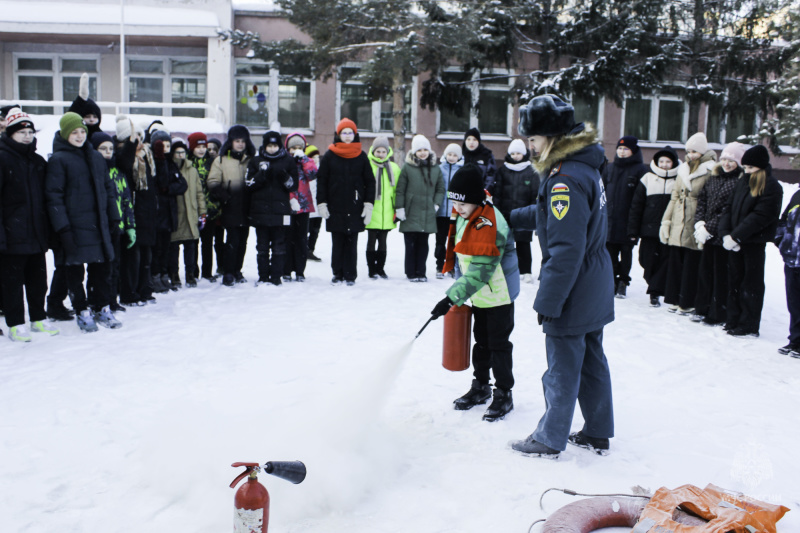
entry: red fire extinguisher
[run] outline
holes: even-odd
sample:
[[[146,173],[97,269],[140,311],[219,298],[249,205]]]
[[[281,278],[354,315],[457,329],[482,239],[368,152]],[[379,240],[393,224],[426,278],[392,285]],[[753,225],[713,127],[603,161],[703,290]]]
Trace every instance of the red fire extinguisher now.
[[[444,317],[443,338],[443,353],[442,364],[444,368],[453,371],[462,371],[470,368],[470,358],[472,313],[471,306],[466,305],[452,307]]]
[[[237,462],[230,465],[236,468],[244,466],[246,470],[237,476],[230,485],[232,489],[247,475],[249,479],[236,491],[234,502],[234,533],[267,533],[268,529],[270,497],[266,488],[258,481],[257,474],[262,468],[259,463]],[[277,461],[265,463],[263,470],[267,473],[287,480],[295,484],[302,482],[306,475],[305,465],[299,461]]]

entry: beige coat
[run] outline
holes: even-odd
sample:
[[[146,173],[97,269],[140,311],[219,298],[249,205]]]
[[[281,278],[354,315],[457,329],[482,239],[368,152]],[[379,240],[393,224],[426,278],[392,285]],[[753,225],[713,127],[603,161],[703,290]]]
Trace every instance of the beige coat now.
[[[199,239],[199,235],[198,220],[200,216],[206,214],[206,206],[205,197],[198,172],[188,160],[184,160],[183,164],[179,170],[189,186],[183,195],[177,197],[178,217],[178,226],[176,231],[171,234],[171,241],[180,241],[195,240]]]
[[[222,214],[221,221],[226,228],[233,227],[239,227],[248,225],[245,203],[245,175],[251,158],[245,155],[241,160],[225,155],[220,155],[213,162],[208,175],[206,183],[210,196],[220,202]]]
[[[694,238],[694,220],[698,197],[716,163],[716,154],[712,149],[700,157],[700,164],[695,172],[690,173],[688,161],[679,165],[676,181],[672,192],[670,201],[662,218],[662,227],[667,226],[669,230],[669,237],[666,244],[673,246],[679,246],[695,250],[701,249]]]

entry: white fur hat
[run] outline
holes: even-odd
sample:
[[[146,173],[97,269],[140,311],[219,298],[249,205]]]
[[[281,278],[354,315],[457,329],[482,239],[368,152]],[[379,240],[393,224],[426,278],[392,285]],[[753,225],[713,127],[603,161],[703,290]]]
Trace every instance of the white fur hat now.
[[[425,149],[431,152],[431,146],[429,140],[425,136],[418,134],[413,137],[411,147],[411,153],[414,154],[421,149]]]
[[[705,133],[699,132],[690,137],[687,141],[685,145],[686,152],[692,150],[701,154],[705,154],[709,149],[708,143]]]
[[[509,145],[507,152],[508,154],[517,153],[526,154],[527,152],[525,144],[521,139],[514,139]]]

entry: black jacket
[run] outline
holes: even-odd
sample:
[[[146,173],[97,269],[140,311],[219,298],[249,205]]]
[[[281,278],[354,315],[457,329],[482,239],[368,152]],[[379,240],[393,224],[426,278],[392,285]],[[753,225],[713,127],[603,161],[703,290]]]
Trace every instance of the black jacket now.
[[[493,199],[494,205],[498,208],[505,219],[510,222],[510,214],[512,210],[534,204],[537,197],[540,181],[531,164],[520,170],[513,170],[504,163],[498,169],[494,188]],[[515,229],[515,240],[527,242],[532,241],[532,231],[519,231]],[[517,163],[512,160],[505,163],[516,165]],[[523,162],[528,160],[524,158]]]
[[[126,140],[121,150],[116,153],[117,166],[126,176],[133,200],[134,210],[134,217],[136,221],[136,244],[143,246],[155,246],[156,240],[157,221],[159,198],[157,182],[149,163],[145,162],[147,188],[139,187],[133,169],[136,156],[136,143],[130,140]],[[149,151],[149,147],[144,149]]]
[[[663,216],[670,201],[672,192],[676,182],[677,168],[666,170],[660,169],[653,160],[650,167],[650,171],[641,178],[635,190],[631,205],[628,219],[627,234],[629,241],[638,237],[653,238],[658,238]]]
[[[472,151],[468,150],[465,144],[462,144],[462,148],[464,164],[472,163],[479,166],[484,176],[484,188],[493,194],[496,178],[497,168],[496,161],[490,149],[480,142],[478,147]]]
[[[284,216],[292,214],[290,203],[290,192],[297,191],[299,180],[295,159],[282,148],[274,155],[267,154],[262,148],[257,156],[250,161],[245,179],[249,205],[249,220],[251,226],[284,226]]]
[[[46,162],[36,151],[36,138],[29,145],[21,144],[4,134],[0,138],[0,253],[19,255],[42,253],[48,249],[49,226],[45,204],[44,194],[46,170]]]
[[[188,190],[188,184],[178,168],[172,160],[172,158],[167,155],[164,159],[156,160],[156,181],[158,189],[158,218],[157,227],[159,231],[164,231],[175,232],[178,227],[178,212],[177,197],[182,195]]]
[[[783,190],[779,183],[772,175],[770,166],[765,170],[767,174],[765,188],[761,195],[754,197],[750,194],[749,177],[746,173],[737,181],[727,210],[720,219],[719,232],[721,236],[730,235],[738,244],[759,244],[773,241],[775,237],[781,209]]]
[[[364,231],[365,227],[362,216],[364,202],[374,203],[376,183],[367,154],[362,152],[355,158],[344,158],[330,150],[322,157],[318,173],[317,198],[318,204],[326,203],[331,216],[327,221],[326,226],[327,232],[334,232],[355,233]]]
[[[81,264],[111,261],[114,257],[111,235],[111,227],[118,231],[120,218],[116,203],[116,191],[108,173],[107,163],[88,141],[80,148],[72,145],[56,131],[53,146],[53,154],[48,162],[45,186],[45,195],[50,222],[56,233],[71,231],[77,248],[73,253],[67,253],[59,247],[56,254],[56,264]]]
[[[695,223],[705,221],[705,228],[713,237],[706,243],[715,245],[722,246],[723,236],[719,232],[719,223],[730,203],[731,197],[738,181],[744,173],[739,167],[729,174],[724,172],[721,165],[717,165],[712,171],[711,177],[707,180],[698,197],[695,215]]]
[[[627,229],[632,200],[637,186],[642,178],[648,171],[648,167],[643,164],[641,150],[626,158],[615,157],[614,162],[606,165],[602,175],[606,193],[608,218],[608,242],[623,244],[630,243]]]

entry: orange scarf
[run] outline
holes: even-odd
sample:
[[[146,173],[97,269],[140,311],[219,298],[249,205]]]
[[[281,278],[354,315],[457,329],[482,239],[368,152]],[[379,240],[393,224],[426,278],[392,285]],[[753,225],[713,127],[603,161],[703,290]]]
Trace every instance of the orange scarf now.
[[[499,256],[500,252],[496,245],[497,229],[497,222],[493,205],[488,200],[483,206],[476,209],[469,218],[461,240],[455,245],[456,233],[456,222],[459,215],[454,208],[451,214],[445,262],[443,269],[444,273],[452,271],[455,265],[455,253],[473,256]]]
[[[359,142],[345,143],[341,142],[337,142],[329,145],[329,149],[339,156],[348,159],[352,159],[358,157],[362,151],[362,144]]]

